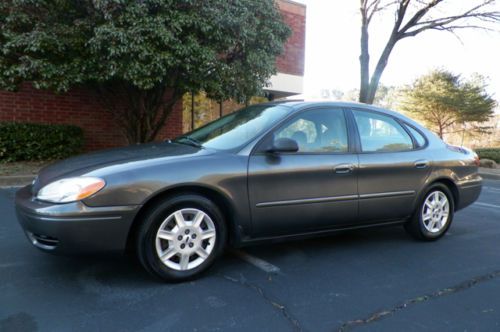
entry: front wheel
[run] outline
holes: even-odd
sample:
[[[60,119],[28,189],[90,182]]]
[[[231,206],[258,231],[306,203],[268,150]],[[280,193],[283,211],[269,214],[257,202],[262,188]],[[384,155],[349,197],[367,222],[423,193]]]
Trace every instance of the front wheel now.
[[[445,185],[439,183],[431,186],[427,191],[420,203],[418,208],[410,221],[405,224],[405,229],[414,237],[419,240],[430,241],[436,240],[443,236],[449,228],[453,219],[454,205],[453,197],[450,191]]]
[[[138,233],[137,242],[137,253],[142,265],[151,273],[167,281],[183,281],[197,276],[208,268],[223,249],[226,241],[226,230],[223,218],[217,206],[205,197],[194,195],[181,195],[170,199],[152,208],[147,215]]]

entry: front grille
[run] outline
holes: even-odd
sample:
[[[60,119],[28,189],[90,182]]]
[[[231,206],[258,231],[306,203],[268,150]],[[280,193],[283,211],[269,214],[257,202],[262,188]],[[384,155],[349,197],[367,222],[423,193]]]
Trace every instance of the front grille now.
[[[51,250],[55,249],[58,245],[59,244],[59,240],[55,238],[49,236],[28,232],[28,236],[30,239],[33,245],[42,249]]]

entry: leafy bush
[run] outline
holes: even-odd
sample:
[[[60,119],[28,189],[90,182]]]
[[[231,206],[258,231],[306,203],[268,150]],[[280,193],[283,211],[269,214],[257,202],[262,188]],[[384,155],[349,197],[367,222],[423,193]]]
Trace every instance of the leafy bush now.
[[[500,147],[498,148],[485,148],[475,149],[474,151],[479,155],[480,159],[489,159],[493,160],[498,163],[500,163]]]
[[[41,160],[61,159],[76,154],[81,151],[83,144],[83,130],[77,126],[65,125],[55,125],[28,123],[5,122],[0,124],[0,162],[28,161]]]

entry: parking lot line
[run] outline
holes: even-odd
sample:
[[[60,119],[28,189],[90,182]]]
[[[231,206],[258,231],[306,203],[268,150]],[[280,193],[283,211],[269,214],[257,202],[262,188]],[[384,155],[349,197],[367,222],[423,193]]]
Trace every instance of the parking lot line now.
[[[267,273],[273,273],[275,274],[280,272],[280,268],[266,261],[254,256],[242,251],[238,250],[232,250],[232,253],[239,258],[251,264]]]
[[[477,202],[472,205],[475,205],[483,206],[485,207],[496,208],[500,209],[500,205],[491,204],[485,203]]]

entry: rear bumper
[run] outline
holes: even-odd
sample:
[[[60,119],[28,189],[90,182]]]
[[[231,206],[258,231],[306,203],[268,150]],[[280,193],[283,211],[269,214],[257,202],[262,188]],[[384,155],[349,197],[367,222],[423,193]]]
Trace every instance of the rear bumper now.
[[[482,188],[482,178],[478,175],[474,179],[463,181],[457,184],[459,194],[459,198],[457,206],[455,210],[459,210],[464,208],[470,205],[476,201],[480,195]]]
[[[68,253],[75,254],[80,254],[111,251],[123,251],[126,245],[128,234],[132,223],[139,206],[88,207],[83,202],[78,202],[63,204],[51,204],[35,200],[31,193],[31,185],[17,191],[15,201],[17,217],[29,240],[33,245],[43,251],[64,254]]]

